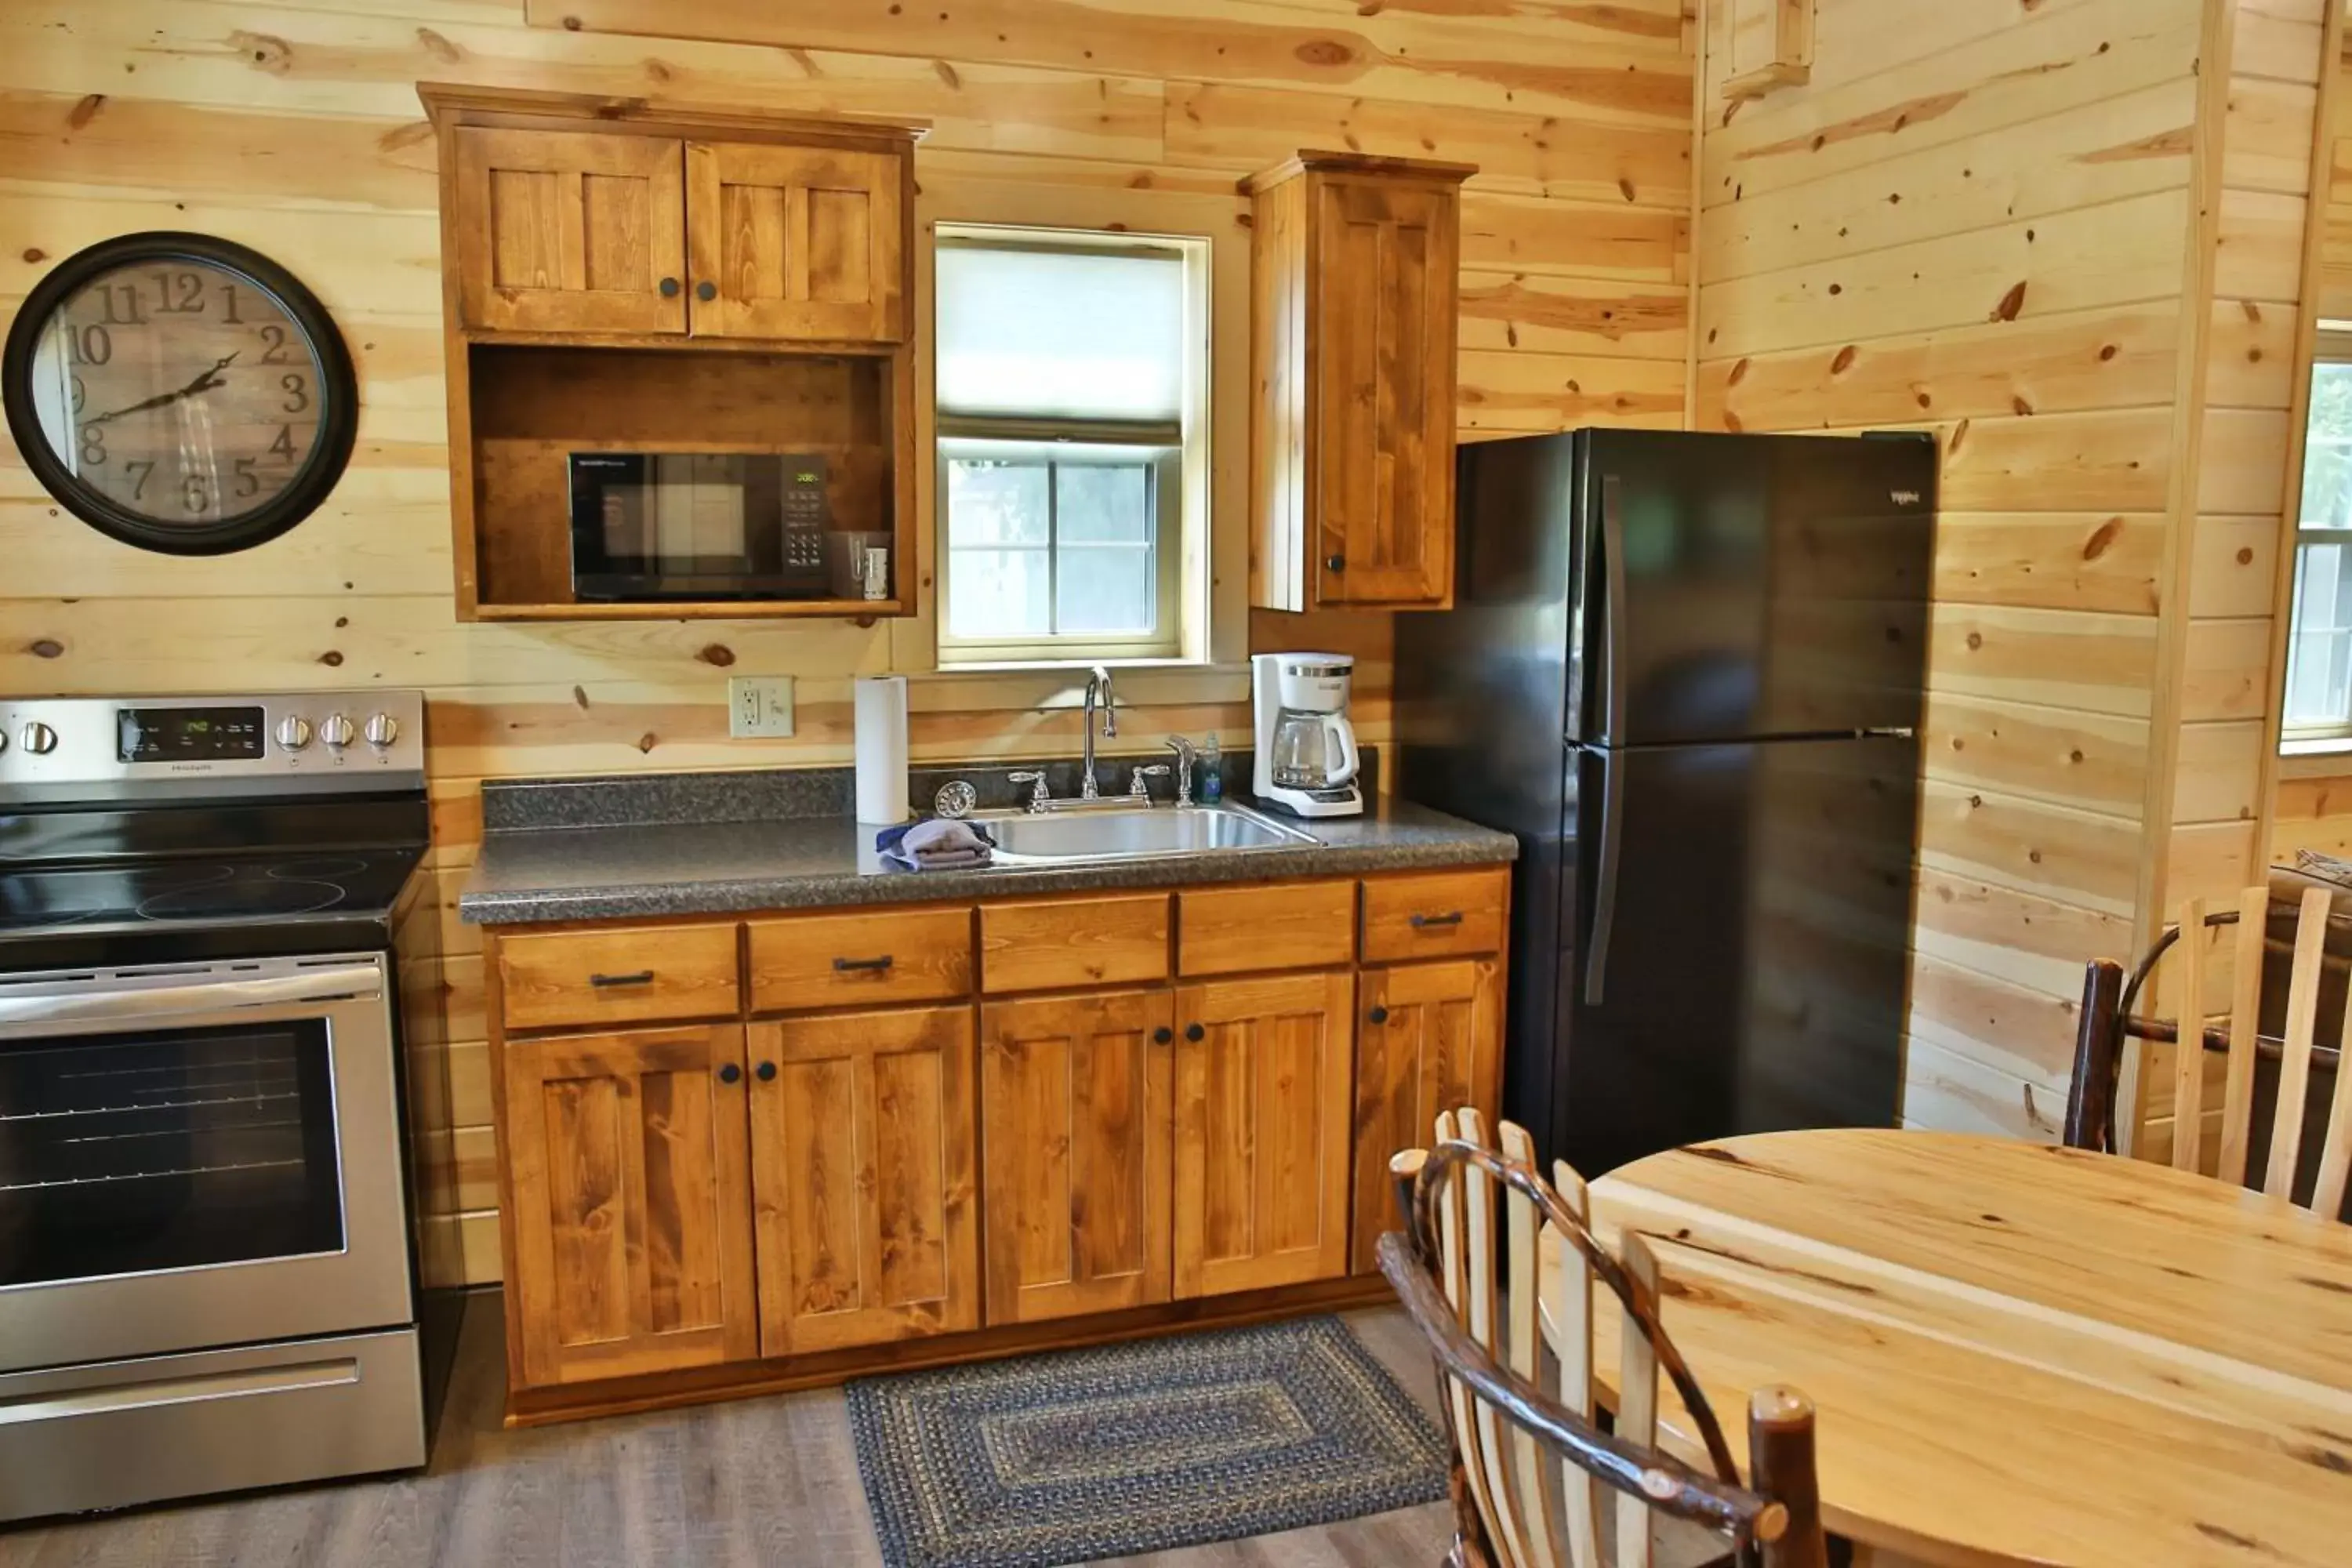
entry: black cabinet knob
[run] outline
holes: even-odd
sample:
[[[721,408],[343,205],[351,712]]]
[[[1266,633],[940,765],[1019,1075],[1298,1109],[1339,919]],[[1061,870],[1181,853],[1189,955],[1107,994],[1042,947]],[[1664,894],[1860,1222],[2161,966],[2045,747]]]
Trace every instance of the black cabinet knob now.
[[[718,291],[714,283],[707,279],[697,283],[695,292],[698,300],[707,302],[716,299]]]
[[[1187,1041],[1199,1042],[1205,1037],[1205,1029],[1198,1021],[1186,1026],[1184,1032]]]
[[[1389,1010],[1383,1005],[1374,1005],[1368,1013],[1369,1021],[1375,1025],[1384,1025],[1389,1019]]]
[[[773,1081],[777,1075],[777,1066],[772,1061],[761,1061],[755,1069],[756,1076],[762,1082]]]
[[[740,1067],[737,1064],[730,1062],[720,1065],[718,1075],[721,1082],[731,1085],[739,1081],[742,1075]]]
[[[1327,570],[1336,573],[1344,571],[1346,566],[1345,556],[1339,554],[1334,554],[1327,557],[1324,563]]]
[[[1173,1039],[1172,1032],[1169,1027],[1161,1026],[1153,1030],[1152,1038],[1154,1043],[1163,1045],[1170,1043]]]
[[[663,277],[658,283],[658,290],[663,298],[674,298],[680,290],[680,282],[676,277]]]

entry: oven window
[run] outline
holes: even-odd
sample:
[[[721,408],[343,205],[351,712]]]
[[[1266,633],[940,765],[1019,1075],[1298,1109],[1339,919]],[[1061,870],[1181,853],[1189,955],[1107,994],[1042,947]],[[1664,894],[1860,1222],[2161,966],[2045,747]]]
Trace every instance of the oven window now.
[[[337,1251],[344,1240],[327,1028],[316,1019],[248,1026],[149,1031],[0,1044],[0,1288]]]

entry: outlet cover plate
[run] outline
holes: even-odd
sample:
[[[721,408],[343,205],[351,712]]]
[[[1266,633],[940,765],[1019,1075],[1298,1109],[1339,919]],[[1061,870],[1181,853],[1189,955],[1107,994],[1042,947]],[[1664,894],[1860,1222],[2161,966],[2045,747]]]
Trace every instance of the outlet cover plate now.
[[[773,677],[735,677],[729,679],[730,732],[732,738],[788,738],[794,734],[793,683],[791,676]]]

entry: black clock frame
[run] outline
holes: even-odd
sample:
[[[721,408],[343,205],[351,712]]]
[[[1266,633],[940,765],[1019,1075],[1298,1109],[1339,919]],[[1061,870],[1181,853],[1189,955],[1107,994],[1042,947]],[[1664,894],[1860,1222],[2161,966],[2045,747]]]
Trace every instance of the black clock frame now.
[[[147,231],[102,241],[62,260],[37,283],[17,310],[0,354],[0,394],[11,434],[26,463],[43,487],[61,506],[101,532],[129,545],[169,554],[212,555],[249,549],[288,531],[324,501],[347,468],[355,441],[359,400],[354,365],[331,316],[316,296],[287,269],[249,247],[215,237],[175,231]],[[190,260],[233,272],[283,308],[316,355],[320,381],[319,433],[299,469],[278,494],[254,510],[195,527],[161,524],[126,507],[75,476],[50,447],[33,404],[31,376],[43,331],[53,311],[100,276],[133,264]]]

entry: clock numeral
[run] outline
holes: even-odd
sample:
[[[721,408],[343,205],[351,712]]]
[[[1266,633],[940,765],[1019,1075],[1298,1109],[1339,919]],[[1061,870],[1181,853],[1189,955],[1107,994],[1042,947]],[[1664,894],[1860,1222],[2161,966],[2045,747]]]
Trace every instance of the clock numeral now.
[[[69,400],[71,411],[76,414],[82,412],[87,403],[87,388],[81,377],[70,376]]]
[[[124,283],[118,285],[104,285],[99,290],[106,325],[145,325],[147,321],[140,303],[136,284]]]
[[[242,456],[234,460],[235,494],[241,499],[253,497],[260,491],[260,479],[254,469],[255,458]]]
[[[125,470],[133,479],[131,499],[136,501],[143,499],[144,489],[155,465],[152,460],[133,459],[126,463]]]
[[[271,456],[283,461],[291,462],[296,455],[290,425],[281,425],[279,433],[269,445],[268,451]]]
[[[266,346],[260,360],[263,364],[282,364],[289,363],[286,352],[288,334],[284,326],[278,323],[264,323],[257,330]]]
[[[159,300],[158,313],[202,313],[205,310],[203,279],[198,273],[192,271],[172,272],[160,270],[151,275],[156,283]]]
[[[204,476],[191,472],[184,476],[182,483],[182,500],[184,510],[192,514],[200,514],[208,510],[213,501]]]
[[[69,361],[76,365],[104,365],[110,360],[112,350],[111,337],[104,325],[94,323],[77,330],[68,328],[67,333]]]
[[[80,461],[83,466],[102,466],[108,461],[104,443],[105,430],[101,424],[94,422],[82,426],[80,432]]]
[[[299,374],[289,373],[281,377],[281,385],[287,395],[281,408],[288,413],[302,413],[310,407],[306,380]]]
[[[220,287],[225,304],[224,321],[231,325],[244,324],[237,309],[237,291],[234,283],[223,283]]]

